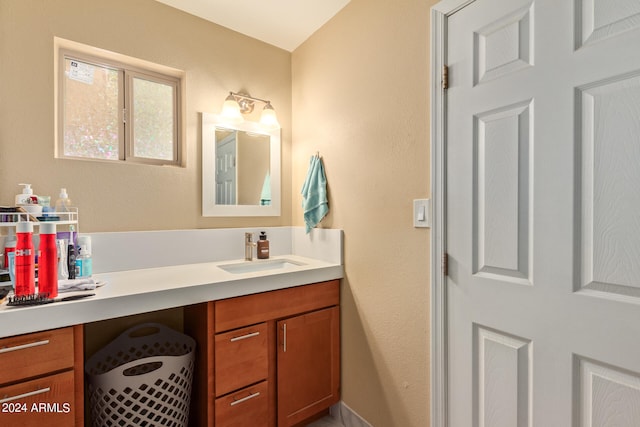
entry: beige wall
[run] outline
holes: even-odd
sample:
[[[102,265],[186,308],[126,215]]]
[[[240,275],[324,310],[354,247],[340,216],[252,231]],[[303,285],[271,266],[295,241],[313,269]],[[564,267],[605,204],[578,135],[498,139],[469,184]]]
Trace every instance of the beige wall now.
[[[0,205],[12,205],[15,194],[21,192],[17,183],[30,182],[38,195],[50,195],[54,202],[61,187],[66,187],[74,204],[80,208],[80,226],[82,231],[110,231],[289,225],[291,221],[290,165],[291,129],[291,57],[290,53],[223,28],[151,0],[0,0]],[[186,168],[101,163],[72,160],[54,159],[54,69],[53,40],[55,36],[183,70],[187,74],[185,101]],[[272,100],[282,126],[283,202],[281,218],[201,218],[201,144],[199,112],[218,112],[228,92],[244,90],[255,96]],[[255,109],[253,120],[258,120],[260,108]]]
[[[298,184],[304,180],[310,155],[319,151],[324,161],[329,188],[330,213],[322,226],[345,229],[345,277],[342,290],[342,388],[344,402],[377,427],[423,427],[428,425],[429,383],[428,379],[429,231],[412,227],[412,199],[429,197],[428,66],[429,8],[435,1],[412,0],[353,0],[346,8],[293,53],[293,144],[292,159],[294,224],[302,224]]]

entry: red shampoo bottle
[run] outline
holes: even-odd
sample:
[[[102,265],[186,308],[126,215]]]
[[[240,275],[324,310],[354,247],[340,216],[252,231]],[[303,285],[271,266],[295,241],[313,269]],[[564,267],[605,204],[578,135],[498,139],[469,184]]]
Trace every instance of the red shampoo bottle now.
[[[55,298],[58,294],[58,283],[56,233],[56,224],[43,222],[40,226],[40,250],[39,261],[38,290],[39,294],[48,294],[48,298]]]
[[[35,293],[35,256],[32,238],[33,226],[31,222],[19,222],[16,227],[16,233],[17,239],[15,253],[15,296],[21,296],[30,295]]]

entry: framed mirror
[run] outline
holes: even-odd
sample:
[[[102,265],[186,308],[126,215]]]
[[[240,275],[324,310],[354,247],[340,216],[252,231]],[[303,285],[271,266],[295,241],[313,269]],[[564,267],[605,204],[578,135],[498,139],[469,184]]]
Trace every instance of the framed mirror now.
[[[257,123],[247,121],[237,124],[230,124],[216,114],[202,113],[202,216],[280,216],[281,173],[280,152],[280,129],[266,130]]]

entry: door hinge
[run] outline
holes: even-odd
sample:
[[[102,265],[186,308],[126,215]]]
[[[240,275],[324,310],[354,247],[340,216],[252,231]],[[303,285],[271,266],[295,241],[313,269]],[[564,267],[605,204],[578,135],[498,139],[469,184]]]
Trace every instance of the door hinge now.
[[[123,109],[123,114],[122,119],[123,123],[127,124],[127,109],[125,109],[127,108]]]
[[[442,256],[442,264],[441,262],[442,273],[444,276],[448,276],[448,254],[446,253],[445,252]]]
[[[442,89],[446,90],[449,86],[449,78],[448,74],[449,74],[447,65],[443,65],[441,82],[442,84]]]

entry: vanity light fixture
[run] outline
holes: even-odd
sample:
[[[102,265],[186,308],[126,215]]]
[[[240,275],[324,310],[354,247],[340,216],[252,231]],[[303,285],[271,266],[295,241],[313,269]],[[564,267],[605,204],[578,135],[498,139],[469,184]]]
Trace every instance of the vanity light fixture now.
[[[260,123],[264,128],[272,130],[280,128],[275,111],[269,100],[265,100],[253,97],[247,94],[232,92],[226,97],[223,106],[221,116],[231,123],[239,123],[244,120],[242,115],[252,113],[256,100],[265,104],[260,119]]]

